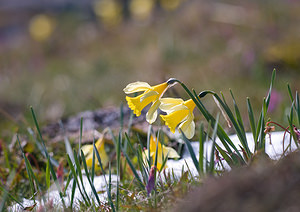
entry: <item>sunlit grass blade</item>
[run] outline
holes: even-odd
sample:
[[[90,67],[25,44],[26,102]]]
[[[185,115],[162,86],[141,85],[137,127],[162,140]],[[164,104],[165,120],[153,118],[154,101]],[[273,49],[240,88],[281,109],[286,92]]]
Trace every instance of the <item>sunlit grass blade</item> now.
[[[225,101],[225,99],[223,95],[222,94],[223,100],[222,102],[221,98],[218,95],[214,93],[214,96],[219,102],[225,111],[228,117],[233,125],[239,139],[242,145],[246,150],[248,156],[252,155],[251,154],[251,153],[248,146],[246,137],[245,132],[243,127],[242,125],[242,129],[239,123],[237,121],[229,107]],[[235,103],[235,101],[233,95],[232,96],[232,97]],[[241,121],[242,123],[242,120],[240,120]],[[241,117],[239,118],[241,119]]]
[[[83,191],[85,196],[86,197],[89,204],[90,206],[91,204],[91,203],[86,191],[83,181],[83,176],[81,170],[79,159],[80,159],[80,155],[76,156],[75,157],[76,153],[75,155],[75,149],[74,151],[74,159],[76,167],[76,171],[74,177],[77,176],[79,176],[79,178],[81,185]],[[78,182],[78,186],[79,188],[79,184]]]
[[[70,169],[68,176],[65,187],[63,193],[64,197],[66,194],[66,192],[71,180],[73,175],[72,174],[71,170]]]
[[[199,170],[199,162],[196,157],[195,153],[192,146],[190,142],[184,134],[182,130],[180,129],[182,136],[182,137],[184,141],[187,146],[189,152],[193,162],[197,170]]]
[[[238,159],[234,157],[232,158],[233,162],[231,164],[238,165],[245,164],[244,158],[242,156],[239,152],[237,148],[230,139],[228,135],[220,125],[218,123],[218,129],[217,134],[224,147],[229,154],[230,155],[234,155],[230,147],[234,150],[239,159]],[[215,94],[215,92],[209,91],[205,91],[200,93],[199,96],[194,91],[194,95],[196,95],[192,97],[198,102],[195,102],[196,105],[199,109],[201,113],[205,116],[206,120],[210,123],[211,127],[214,127],[215,120],[214,118],[207,110],[201,102],[200,98],[199,97],[200,96],[204,97],[207,94]],[[230,161],[228,161],[228,162],[230,165]],[[220,100],[219,96],[218,99],[219,100]]]
[[[272,74],[271,81],[268,94],[266,98],[266,108],[268,108],[270,102],[271,94],[272,90],[276,75],[276,70],[274,67]]]
[[[140,178],[140,177],[137,172],[135,168],[134,167],[134,166],[126,152],[122,149],[122,151],[127,161],[129,166],[130,166],[130,168],[132,171],[135,177],[138,182],[138,184],[141,188],[142,189],[144,190],[145,188],[144,184],[143,184],[141,179]]]
[[[108,184],[106,179],[104,170],[101,159],[100,155],[94,143],[93,146],[93,147],[95,151],[96,156],[98,160],[99,165],[103,174],[104,180],[106,187],[107,194],[108,200],[111,206],[111,208],[114,208],[114,205],[112,200],[111,191],[109,188],[109,184]]]
[[[205,135],[203,122],[201,122],[199,129],[200,133],[199,138],[199,171],[198,169],[199,174],[204,174],[204,165],[203,167],[204,159],[204,144],[205,140],[204,139]]]
[[[152,129],[152,125],[149,125],[147,135],[147,144],[148,158],[149,156],[148,161],[148,165],[150,169],[151,167],[150,152],[150,142]]]
[[[294,100],[293,96],[292,91],[289,84],[287,84],[288,92],[289,96],[291,100],[292,103]]]
[[[98,203],[98,205],[101,205],[101,202],[98,195],[94,185],[91,180],[87,166],[86,161],[86,159],[84,155],[83,151],[81,151],[81,156],[83,164],[83,165],[85,172],[86,176],[91,187],[93,193]]]
[[[213,144],[212,145],[210,161],[208,172],[209,174],[213,174],[214,172],[215,160],[214,162],[215,148],[217,133],[217,131],[219,119],[219,113],[216,118],[215,126],[214,127],[212,137]]]
[[[83,198],[84,201],[87,206],[90,206],[91,204],[88,197],[85,191],[85,189],[84,191],[85,193],[81,192],[83,191],[81,190],[85,188],[84,187],[82,183],[82,189],[81,188],[78,180],[78,176],[76,172],[75,168],[71,160],[69,155],[67,153],[67,158],[68,164],[70,168],[74,178],[73,180],[75,181],[77,185],[82,198]],[[75,163],[76,163],[77,157],[76,155],[74,158],[75,159]],[[74,197],[72,197],[71,199],[72,201]],[[81,178],[81,183],[82,181],[82,176]],[[78,173],[80,172],[81,175],[81,173],[79,170]],[[73,186],[74,188],[74,184],[73,182]]]
[[[44,150],[44,147],[42,145],[37,139],[35,135],[35,134],[31,128],[27,128],[28,133],[30,134],[34,141],[37,147],[44,157],[47,159],[47,156]],[[59,165],[58,161],[56,161],[53,157],[49,156],[51,164],[55,166],[56,167],[60,166]]]
[[[296,95],[295,108],[296,112],[298,116],[298,123],[300,126],[300,106],[299,95],[298,91],[296,91]]]
[[[117,183],[116,200],[116,210],[119,211],[119,199],[120,194],[119,191],[120,193],[119,186],[119,179],[121,179],[120,174],[121,157],[121,148],[122,134],[122,130],[120,130],[119,133],[119,137],[117,143],[116,149],[117,165]]]
[[[32,194],[32,196],[35,197],[35,187],[34,186],[32,173],[30,169],[31,167],[30,162],[29,164],[26,156],[21,146],[21,144],[18,136],[17,134],[17,139],[19,146],[20,150],[21,150],[23,158],[25,162],[25,166],[29,181]],[[35,202],[35,198],[34,197],[34,200]]]
[[[247,102],[248,116],[251,129],[253,136],[254,139],[256,136],[256,132],[255,119],[253,111],[250,100],[247,96]]]
[[[145,164],[143,158],[143,154],[142,156],[143,152],[142,147],[139,145],[137,153],[138,163],[139,168],[141,171],[143,179],[144,184],[146,184],[148,182],[148,178],[149,172],[147,170],[149,169],[148,164],[149,163]]]
[[[91,176],[91,181],[94,182],[95,170],[95,152],[94,148],[93,148],[92,157],[92,161]],[[93,146],[95,145],[95,138],[93,138]]]
[[[41,143],[42,141],[42,146],[44,150],[45,154],[47,158],[47,160],[50,160],[50,157],[47,151],[44,140],[43,140],[41,132],[37,121],[36,116],[32,107],[29,108],[31,108],[31,112],[34,120],[35,125],[39,135],[40,139]],[[64,209],[65,207],[65,202],[63,197],[61,188],[57,180],[56,174],[53,167],[51,163],[50,164],[50,171],[52,178],[53,179],[59,193],[61,200],[63,204]]]
[[[73,206],[74,200],[76,188],[76,183],[75,178],[73,181],[71,195],[70,207],[72,210]]]
[[[81,116],[80,121],[80,131],[79,142],[78,146],[79,146],[77,155],[79,156],[80,154],[82,141],[82,137],[83,133],[82,135],[83,129],[83,119]]]
[[[111,192],[112,188],[111,185],[112,187],[111,176],[111,164],[109,161],[109,175],[108,186],[108,190],[111,196]],[[111,208],[113,212],[115,212],[115,207],[111,199],[111,207],[113,208]]]
[[[45,174],[46,178],[46,186],[48,190],[50,187],[50,160],[47,160],[46,169],[46,174],[45,172],[46,176]]]
[[[299,146],[297,136],[295,132],[294,131],[293,120],[294,122],[294,111],[293,106],[292,104],[290,111],[290,113],[287,117],[289,125],[290,132],[291,134],[291,138],[292,136],[295,143],[295,144],[299,149]],[[294,102],[293,103],[294,105]]]

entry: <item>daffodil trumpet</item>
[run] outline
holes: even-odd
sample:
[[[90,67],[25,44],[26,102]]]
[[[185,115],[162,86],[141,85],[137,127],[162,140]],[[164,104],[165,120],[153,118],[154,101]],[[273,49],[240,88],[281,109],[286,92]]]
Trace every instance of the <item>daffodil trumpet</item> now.
[[[151,124],[156,121],[157,115],[157,110],[161,104],[160,99],[167,89],[173,85],[176,82],[171,79],[166,82],[154,86],[150,86],[148,83],[144,82],[136,82],[128,84],[123,90],[126,94],[129,94],[139,92],[144,92],[136,97],[132,97],[126,96],[126,98],[129,108],[134,111],[133,112],[136,116],[140,116],[142,111],[145,107],[151,103],[153,103],[152,104],[149,110],[146,115],[146,120]]]
[[[196,105],[192,99],[185,101],[180,98],[163,98],[159,101],[161,101],[160,110],[167,113],[167,115],[161,115],[161,117],[165,122],[165,124],[169,127],[171,132],[175,134],[175,130],[177,127],[182,130],[182,131],[188,139],[190,139],[194,136],[195,132],[195,127],[193,111]]]

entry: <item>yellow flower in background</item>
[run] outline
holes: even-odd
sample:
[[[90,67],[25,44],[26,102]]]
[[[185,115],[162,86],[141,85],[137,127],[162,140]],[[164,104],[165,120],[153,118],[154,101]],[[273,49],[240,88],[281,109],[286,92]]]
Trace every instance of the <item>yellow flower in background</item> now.
[[[179,129],[181,129],[187,138],[190,139],[194,136],[195,132],[195,127],[193,111],[196,105],[195,104],[192,99],[185,101],[179,98],[163,98],[160,100],[161,104],[159,108],[163,111],[167,113],[167,115],[161,115],[161,117],[165,122],[165,124],[169,127],[171,132],[175,134],[175,128],[178,126]]]
[[[41,42],[47,40],[52,34],[54,30],[55,26],[55,21],[51,18],[48,16],[44,14],[40,14],[35,16],[30,20],[29,27],[29,32],[31,37],[35,40]]]
[[[168,10],[174,10],[179,7],[179,6],[181,2],[181,0],[160,0],[160,4],[163,9]]]
[[[109,161],[109,158],[105,150],[105,146],[104,145],[105,141],[104,136],[101,136],[97,141],[95,144],[96,147],[99,153],[100,159],[101,157],[101,162],[104,169],[106,167]],[[86,158],[86,162],[88,167],[92,167],[93,153],[93,145],[91,144],[87,145],[82,146],[81,150],[82,150]],[[95,152],[95,170],[100,169],[100,166]]]
[[[143,20],[147,19],[150,15],[154,6],[154,0],[131,0],[129,8],[132,15],[135,19]]]
[[[168,158],[173,158],[175,159],[180,158],[180,157],[176,151],[172,148],[170,147],[166,147],[166,146],[161,144],[161,142],[156,139],[158,138],[153,138],[153,136],[151,136],[150,141],[150,157],[152,157],[153,162],[153,164],[156,156],[156,149],[157,143],[158,141],[157,160],[157,169],[160,170],[164,167],[162,167],[163,161],[163,155],[165,159],[168,155]],[[144,161],[146,161],[146,157],[149,158],[148,155],[148,150],[147,148],[144,152],[143,157],[144,157]]]
[[[169,86],[168,82],[165,82],[161,84],[154,86],[150,86],[148,83],[144,82],[135,82],[127,85],[123,90],[126,94],[129,94],[144,91],[143,93],[136,97],[130,97],[126,96],[126,98],[129,108],[134,111],[133,112],[136,116],[140,116],[143,109],[145,107],[149,104],[152,103],[152,104],[149,110],[146,115],[146,120],[151,124],[156,120],[157,116],[157,109],[159,108],[160,102],[159,100]]]
[[[94,8],[95,14],[99,17],[101,21],[105,26],[112,27],[116,26],[120,24],[122,20],[122,9],[121,4],[114,0],[96,0],[94,4]]]

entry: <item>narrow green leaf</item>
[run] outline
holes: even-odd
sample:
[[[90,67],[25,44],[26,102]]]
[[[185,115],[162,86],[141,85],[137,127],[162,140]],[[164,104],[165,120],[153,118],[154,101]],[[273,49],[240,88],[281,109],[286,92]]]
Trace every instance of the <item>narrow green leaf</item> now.
[[[48,190],[50,187],[50,160],[47,160],[46,169],[46,186]]]
[[[182,137],[184,141],[187,146],[189,152],[191,156],[193,162],[197,170],[199,170],[199,161],[197,159],[195,155],[195,153],[192,146],[190,142],[184,134],[182,130],[180,129],[182,136]]]
[[[298,117],[298,123],[300,126],[300,107],[299,94],[297,90],[296,93],[296,100],[295,104],[296,108],[295,107]]]
[[[212,137],[213,145],[212,143],[211,155],[209,168],[208,172],[209,174],[213,174],[214,170],[215,161],[214,160],[216,139],[217,135],[217,131],[219,119],[219,113],[216,118],[215,126],[214,127]]]
[[[91,203],[86,191],[85,188],[83,181],[83,179],[80,165],[79,161],[80,155],[76,156],[75,149],[74,152],[74,159],[76,167],[76,171],[74,177],[76,177],[77,180],[77,176],[79,176],[80,184],[81,182],[82,189],[84,193],[84,196],[87,197],[87,202],[88,200],[89,205],[91,205]],[[80,185],[77,181],[78,187],[80,187]],[[69,154],[68,156],[70,157]]]
[[[109,181],[108,186],[109,184],[108,188],[110,195],[111,193],[111,184],[112,186],[111,179],[111,163],[109,163]],[[111,203],[112,211],[115,212],[115,208],[113,203],[111,199]]]
[[[95,152],[94,147],[93,149],[92,162],[91,177],[91,181],[94,182],[95,170]],[[93,138],[93,146],[95,145],[95,138]]]
[[[250,100],[247,96],[247,105],[248,113],[249,121],[251,129],[253,135],[253,139],[255,139],[256,135],[255,136],[256,132],[255,119],[253,111]]]
[[[98,195],[93,183],[92,182],[90,178],[87,166],[85,157],[83,152],[81,149],[81,156],[84,168],[86,175],[86,176],[91,187],[93,193],[96,198],[96,199],[98,203],[98,205],[101,205],[101,202]]]
[[[288,89],[288,93],[291,100],[293,103],[294,100],[291,89],[289,84],[287,84]]]
[[[44,150],[46,157],[46,158],[50,160],[50,157],[47,151],[44,140],[43,140],[41,132],[33,109],[31,106],[31,110],[35,125],[39,135],[40,139],[41,143],[42,141],[42,146]],[[60,196],[61,200],[63,204],[63,207],[66,208],[64,198],[63,199],[61,188],[57,180],[56,174],[52,165],[52,163],[50,163],[50,172],[56,186]]]
[[[24,207],[22,203],[15,197],[10,193],[8,191],[6,188],[7,186],[8,188],[10,187],[12,182],[15,177],[16,173],[14,169],[10,172],[10,173],[7,179],[6,186],[1,184],[0,185],[0,189],[3,193],[2,197],[0,198],[1,200],[0,207],[0,211],[5,211],[5,205],[7,197],[8,197],[14,201],[23,209],[24,209]]]
[[[272,88],[275,80],[276,74],[276,69],[273,69],[271,81],[269,90],[266,100],[266,108],[268,108],[271,96]]]
[[[89,198],[86,193],[87,192],[83,193],[79,183],[77,174],[74,166],[71,160],[69,155],[67,153],[67,161],[73,175],[74,179],[74,180],[78,186],[79,191],[84,201],[87,206],[90,206],[91,204],[89,200]],[[76,155],[74,158],[76,163],[77,157]],[[73,188],[71,189],[74,189],[74,184],[73,182]],[[72,201],[74,197],[72,197],[71,199]],[[81,187],[84,189],[84,186]]]
[[[128,164],[130,167],[135,177],[139,183],[139,187],[140,185],[141,189],[145,189],[145,187],[142,182],[139,175],[138,174],[136,170],[133,165],[133,164],[130,159],[126,152],[122,149],[122,151],[128,163]]]
[[[93,149],[94,148],[98,161],[99,164],[102,171],[104,177],[104,181],[106,186],[107,193],[109,204],[110,202],[111,208],[115,209],[114,208],[114,206],[111,195],[111,190],[109,188],[109,184],[108,184],[106,179],[105,174],[102,163],[100,155],[94,143]]]

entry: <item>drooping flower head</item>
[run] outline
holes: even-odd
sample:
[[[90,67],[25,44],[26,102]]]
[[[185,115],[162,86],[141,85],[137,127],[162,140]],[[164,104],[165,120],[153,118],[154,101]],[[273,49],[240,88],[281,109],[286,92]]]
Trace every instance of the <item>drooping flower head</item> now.
[[[154,86],[150,86],[148,83],[144,82],[136,82],[128,84],[123,90],[126,94],[129,94],[143,91],[144,92],[136,97],[130,97],[126,96],[126,98],[129,108],[134,111],[133,112],[136,116],[140,116],[142,111],[148,104],[152,103],[152,104],[149,110],[146,115],[146,120],[151,124],[156,120],[157,116],[157,109],[159,108],[160,102],[159,100],[164,93],[174,82],[173,80],[168,80],[168,81],[158,85]]]
[[[167,113],[167,115],[161,115],[161,117],[165,122],[165,124],[169,127],[171,132],[175,133],[176,126],[177,127],[182,130],[185,135],[188,139],[190,139],[194,136],[195,132],[195,127],[193,111],[196,105],[195,104],[192,99],[185,101],[179,98],[163,98],[160,100],[161,104],[159,108],[163,111]]]
[[[161,144],[161,142],[157,140],[158,139],[153,137],[153,136],[151,136],[150,141],[150,157],[152,157],[153,162],[153,164],[156,156],[156,145],[157,147],[157,166],[156,166],[158,170],[161,170],[163,163],[164,158],[168,157],[169,158],[180,158],[180,157],[176,151],[173,148],[165,146],[166,145]],[[146,156],[148,159],[148,149],[144,150],[144,161]],[[158,145],[157,143],[158,141]]]

